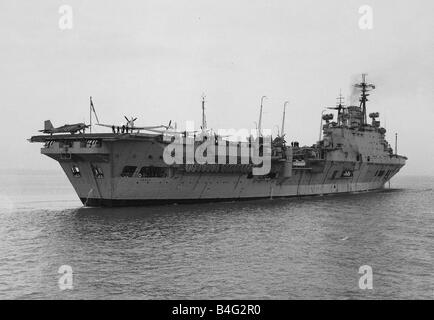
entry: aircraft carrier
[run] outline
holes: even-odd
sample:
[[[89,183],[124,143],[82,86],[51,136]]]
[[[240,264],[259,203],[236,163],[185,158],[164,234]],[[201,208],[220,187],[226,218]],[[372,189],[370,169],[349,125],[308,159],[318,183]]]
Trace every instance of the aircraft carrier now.
[[[281,132],[275,137],[263,136],[261,128],[262,108],[256,137],[251,136],[244,142],[230,141],[206,128],[203,102],[202,128],[199,133],[184,132],[180,133],[173,131],[170,125],[139,128],[134,127],[134,119],[128,120],[125,126],[106,125],[113,130],[109,133],[85,133],[88,126],[83,124],[67,125],[57,129],[47,122],[44,134],[31,137],[28,141],[43,143],[41,153],[59,162],[81,201],[86,206],[121,206],[178,203],[187,203],[320,195],[362,192],[381,189],[405,164],[407,157],[397,154],[396,145],[394,150],[385,139],[386,130],[380,125],[379,114],[375,112],[368,115],[366,105],[369,93],[375,86],[367,83],[364,75],[362,82],[354,86],[360,91],[359,104],[345,106],[340,99],[333,111],[321,115],[321,127],[319,140],[311,146],[300,146],[296,140],[288,144],[285,140],[283,116]],[[257,151],[259,156],[268,157],[270,165],[269,170],[254,170],[261,167],[246,149]],[[189,157],[188,152],[189,144],[195,154],[204,144],[208,147],[200,152],[204,155],[205,161]],[[167,154],[172,156],[176,147],[183,147],[181,153],[176,156],[177,161],[167,162]],[[91,110],[95,110],[91,100]]]

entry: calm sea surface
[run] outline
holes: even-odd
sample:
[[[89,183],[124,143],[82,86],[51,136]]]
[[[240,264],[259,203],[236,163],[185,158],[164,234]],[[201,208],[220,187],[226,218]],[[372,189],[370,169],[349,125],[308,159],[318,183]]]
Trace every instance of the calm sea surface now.
[[[300,299],[309,298],[332,299],[389,299],[408,298],[434,299],[434,177],[397,177],[392,182],[392,189],[381,192],[354,195],[192,205],[177,205],[136,208],[83,208],[70,185],[62,173],[20,173],[12,174],[2,172],[0,176],[0,298],[7,299],[122,299]],[[59,268],[63,265],[70,265],[73,271],[73,290],[59,290]],[[373,273],[373,290],[359,289],[359,268],[364,265],[372,266]]]

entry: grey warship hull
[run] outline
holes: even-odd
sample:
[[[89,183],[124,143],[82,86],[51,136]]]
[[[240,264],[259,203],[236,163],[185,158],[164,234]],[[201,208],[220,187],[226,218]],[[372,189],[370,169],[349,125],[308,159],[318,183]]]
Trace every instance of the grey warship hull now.
[[[42,153],[58,161],[84,205],[89,206],[127,206],[243,200],[249,200],[265,198],[294,197],[346,193],[369,191],[380,189],[398,172],[405,162],[405,158],[395,155],[385,154],[380,157],[364,156],[342,152],[342,146],[337,149],[331,148],[321,156],[305,157],[301,166],[297,154],[297,148],[288,147],[286,161],[273,161],[271,170],[275,175],[251,176],[251,166],[242,164],[235,160],[233,164],[177,164],[169,166],[162,159],[163,150],[168,145],[158,136],[143,134],[81,134],[76,135],[36,136],[31,140],[45,143]]]

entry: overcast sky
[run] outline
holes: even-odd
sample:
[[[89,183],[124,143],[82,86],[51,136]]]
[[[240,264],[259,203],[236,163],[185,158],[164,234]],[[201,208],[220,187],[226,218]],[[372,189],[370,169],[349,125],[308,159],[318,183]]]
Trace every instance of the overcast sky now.
[[[106,123],[121,123],[124,115],[139,117],[135,125],[167,124],[170,118],[181,124],[186,120],[201,121],[200,101],[202,93],[206,93],[208,126],[214,128],[253,128],[258,118],[260,96],[266,95],[263,127],[275,130],[275,125],[279,125],[284,101],[290,100],[286,125],[289,141],[296,140],[309,146],[317,141],[320,115],[325,106],[334,105],[340,88],[346,97],[351,94],[350,85],[362,71],[368,73],[368,80],[377,85],[368,105],[368,112],[379,111],[388,132],[388,140],[394,145],[394,133],[399,132],[399,153],[410,157],[403,174],[434,174],[434,63],[433,16],[434,2],[430,0],[351,1],[347,0],[309,1],[272,1],[259,0],[228,1],[184,0],[86,1],[82,0],[44,1],[2,0],[0,5],[0,99],[1,117],[0,164],[2,168],[60,169],[55,162],[39,153],[40,145],[28,143],[26,139],[43,127],[43,121],[50,118],[55,126],[88,120],[89,96],[92,95],[100,120]],[[373,8],[373,30],[359,29],[359,7],[366,4]],[[59,29],[59,7],[65,4],[71,6],[73,14],[73,29]]]

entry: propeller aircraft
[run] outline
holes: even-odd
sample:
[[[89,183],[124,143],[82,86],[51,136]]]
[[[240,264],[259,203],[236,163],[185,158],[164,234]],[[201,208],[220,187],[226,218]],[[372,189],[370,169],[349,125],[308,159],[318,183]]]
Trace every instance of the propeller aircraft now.
[[[89,125],[84,124],[86,123],[66,124],[64,125],[56,128],[54,127],[50,120],[46,120],[45,122],[44,120],[44,128],[43,130],[39,130],[39,132],[50,134],[57,133],[68,133],[75,134],[76,132],[80,132],[84,133],[85,129],[89,127]]]
[[[137,119],[137,117],[133,117],[129,118],[126,116],[123,117],[126,119],[126,124],[125,124],[121,126],[116,125],[102,124],[98,123],[97,125],[99,126],[111,128],[113,131],[117,130],[118,132],[120,131],[128,133],[129,132],[145,130],[146,131],[150,131],[158,129],[166,128],[166,130],[170,129],[171,127],[171,120],[168,125],[147,126],[139,127],[135,126],[134,123]]]

